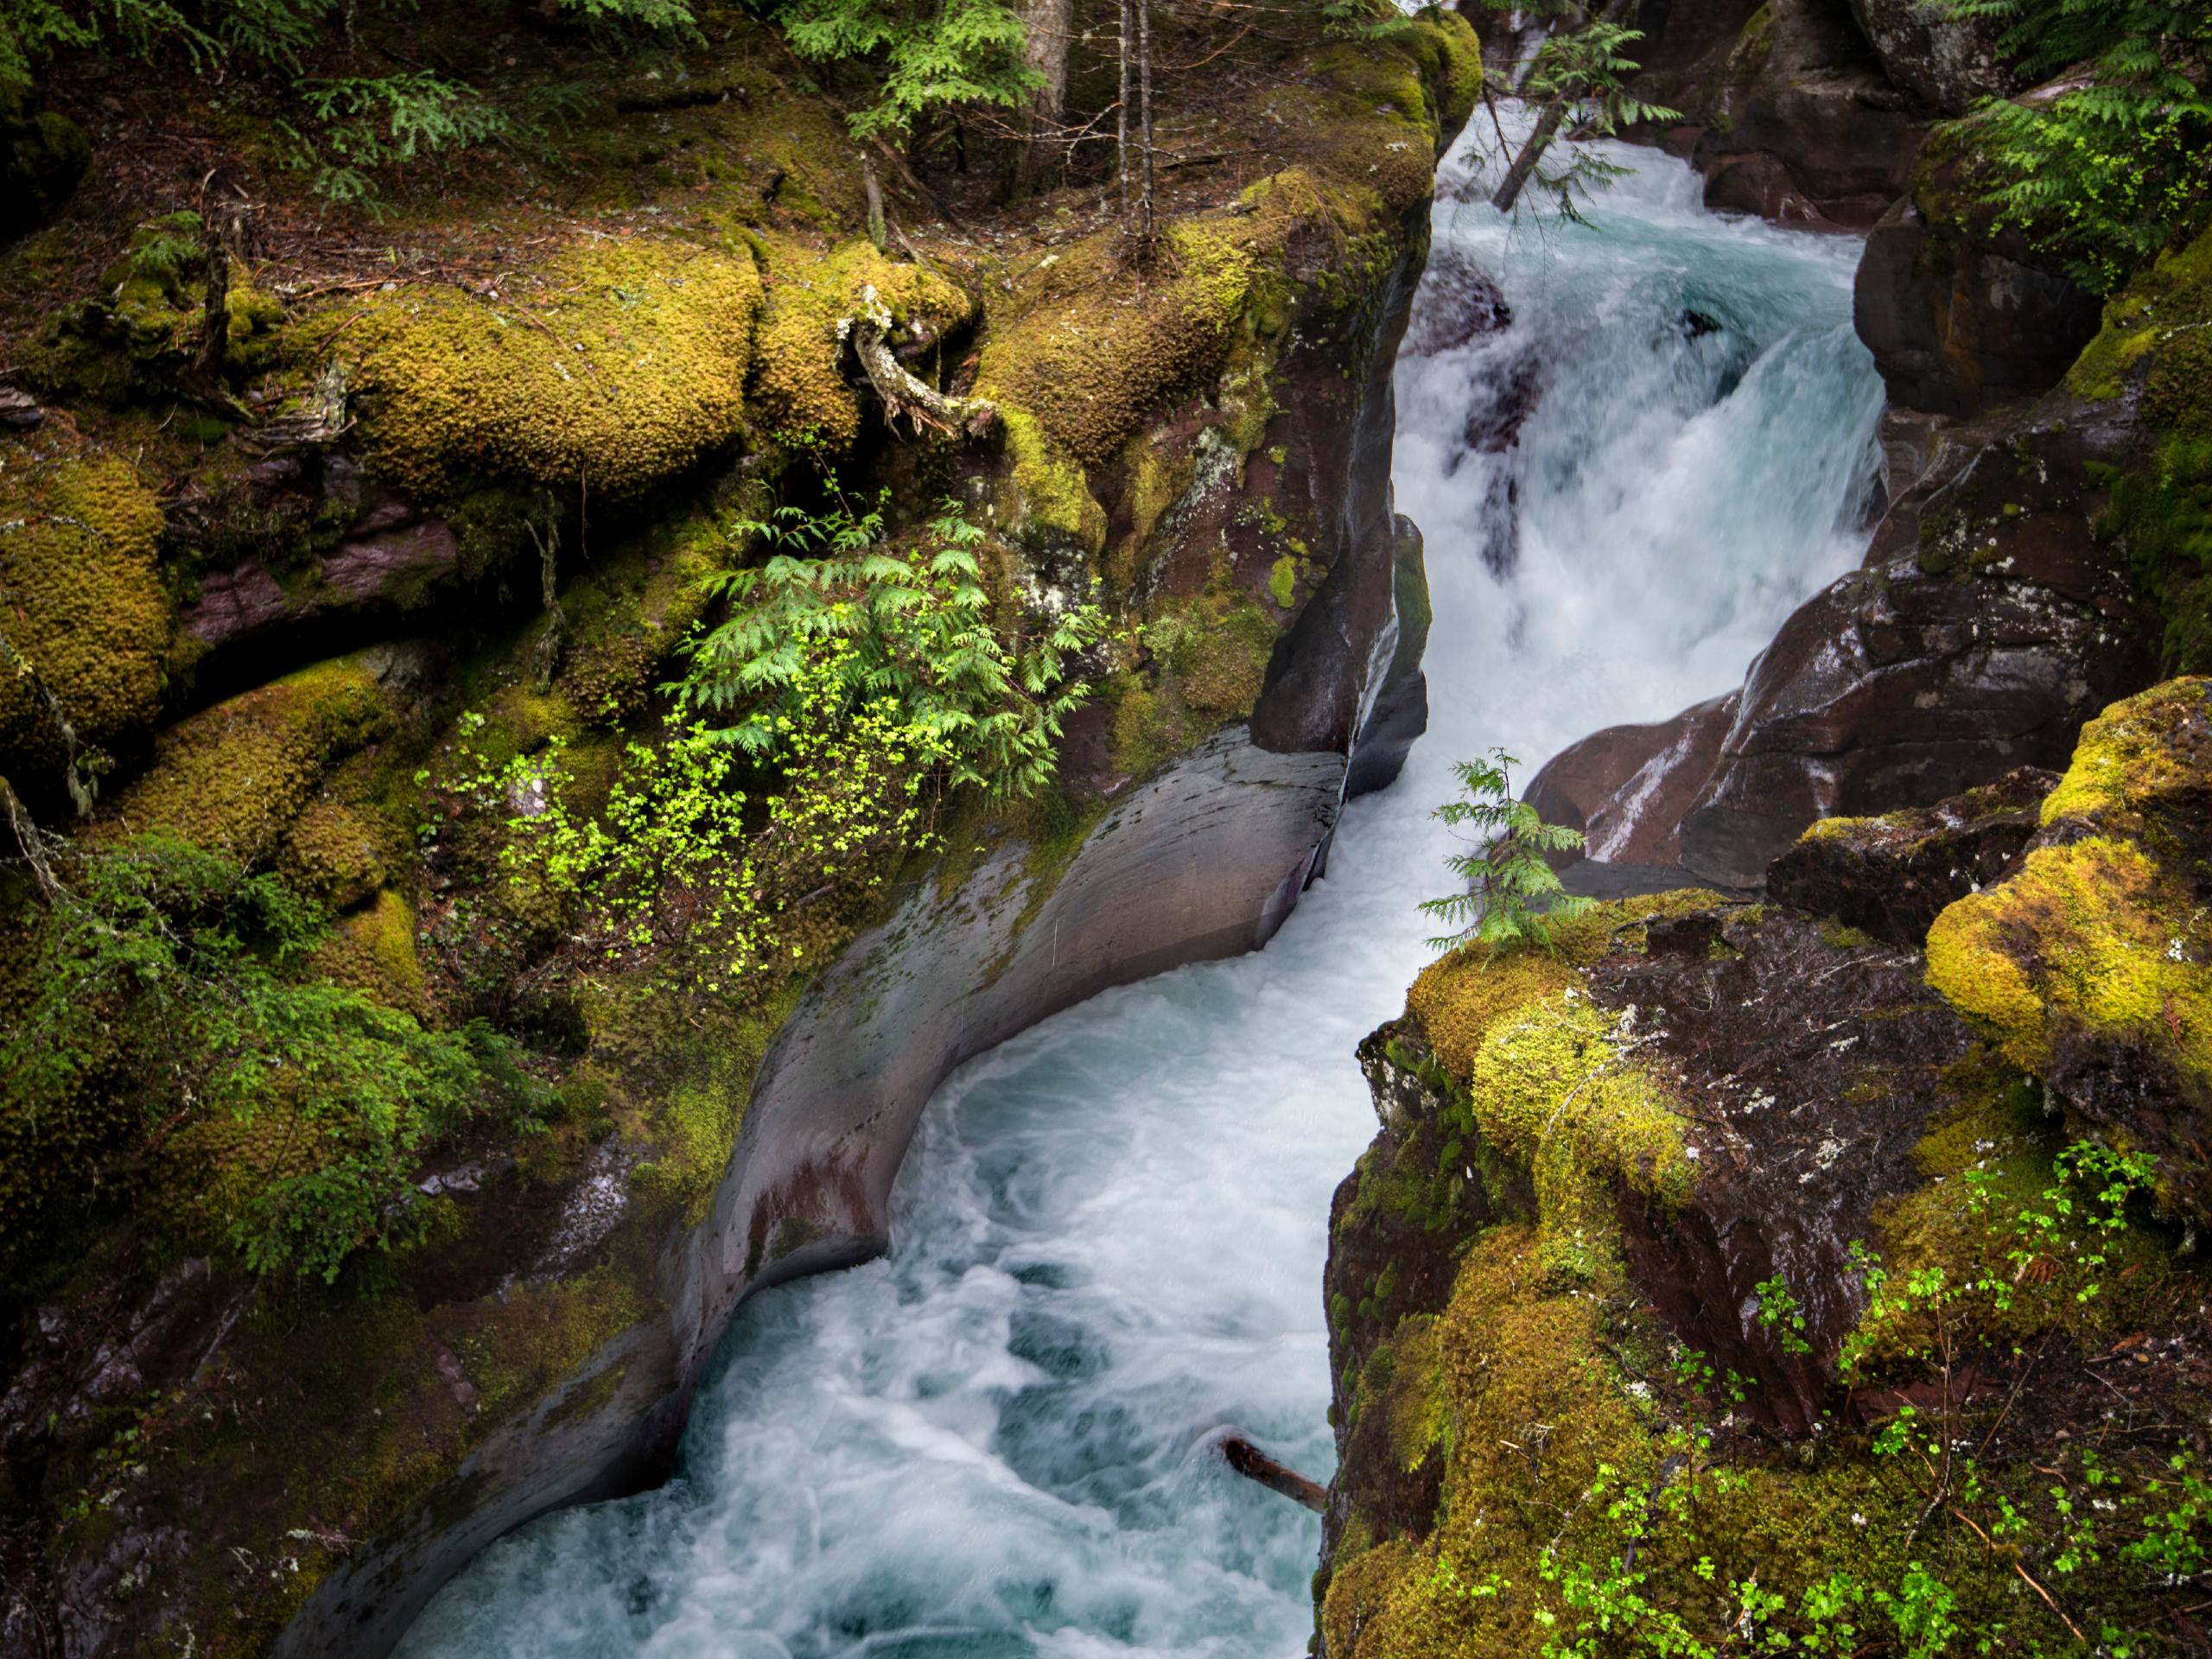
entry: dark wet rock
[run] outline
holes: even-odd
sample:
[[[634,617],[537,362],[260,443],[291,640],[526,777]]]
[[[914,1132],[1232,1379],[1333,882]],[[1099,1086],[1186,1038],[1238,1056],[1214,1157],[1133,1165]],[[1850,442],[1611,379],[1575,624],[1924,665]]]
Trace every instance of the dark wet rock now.
[[[1733,721],[1739,694],[1732,692],[1692,707],[1666,721],[1607,728],[1567,747],[1544,766],[1526,788],[1525,798],[1546,821],[1583,831],[1586,839],[1580,859],[1586,866],[1646,873],[1639,885],[1657,880],[1678,887],[1688,879],[1681,868],[1680,825],[1714,766]],[[1595,892],[1591,883],[1620,884],[1637,880],[1623,874],[1607,879],[1586,868],[1579,891]],[[1577,862],[1572,854],[1554,860],[1561,869]]]
[[[1877,563],[1840,581],[1794,613],[1752,669],[1719,760],[1681,826],[1682,861],[1694,874],[1726,887],[1756,885],[1770,863],[1815,819],[1930,805],[2024,766],[2063,766],[2082,722],[2105,703],[2150,683],[2155,671],[2129,588],[2097,530],[2106,467],[2130,442],[2126,416],[2069,405],[1991,438],[1951,474],[1917,491],[1909,509],[1914,549],[1907,553],[1886,524],[1875,534]]]
[[[1721,909],[1653,928],[1648,952],[1611,954],[1591,970],[1593,994],[1603,1007],[1634,1012],[1635,1030],[1654,1035],[1653,1068],[1698,1114],[1698,1176],[1694,1198],[1680,1211],[1624,1194],[1624,1248],[1630,1274],[1684,1344],[1759,1383],[1748,1407],[1788,1434],[1805,1434],[1818,1421],[1837,1350],[1864,1303],[1848,1261],[1851,1241],[1866,1237],[1875,1205],[1921,1184],[1910,1152],[1933,1117],[1954,1101],[1942,1074],[1967,1053],[1967,1027],[1923,982],[1920,955],[1834,933],[1813,918],[1787,911]],[[1789,1354],[1757,1319],[1757,1286],[1778,1274],[1797,1292],[1810,1354]]]
[[[1980,201],[1973,156],[1953,148],[1938,154],[1931,147],[1910,183],[1873,225],[1854,283],[1854,319],[1896,404],[1961,417],[2009,399],[2041,393],[2056,385],[2100,327],[2101,303],[2069,277],[2049,256],[2037,254],[2017,228],[1992,229],[1993,210]]]
[[[1794,615],[1754,669],[1719,761],[1681,825],[1682,861],[1692,873],[1728,887],[1756,887],[1770,862],[1815,818],[1932,804],[2020,766],[2062,762],[2081,723],[2109,696],[2141,680],[2145,665],[2116,620],[2092,600],[2018,575],[1932,576],[1908,560],[1846,577]]]
[[[1502,333],[1512,321],[1512,310],[1495,280],[1481,264],[1462,251],[1448,246],[1435,251],[1421,281],[1411,321],[1400,350],[1408,356],[1433,356]]]
[[[1850,0],[1852,13],[1892,83],[1910,93],[1931,110],[1953,117],[1967,114],[1982,99],[2010,96],[2024,84],[2006,62],[1998,43],[2004,26],[1997,18],[1966,16],[1928,0]]]
[[[1395,516],[1395,637],[1389,647],[1389,663],[1381,679],[1346,772],[1344,791],[1347,800],[1383,788],[1396,779],[1412,747],[1427,728],[1429,713],[1424,659],[1432,617],[1421,532],[1410,518]]]
[[[1906,809],[1872,818],[1834,818],[1816,823],[1773,862],[1768,874],[1767,893],[1775,900],[1831,917],[1894,944],[1917,950],[1937,915],[1955,901],[1999,880],[2038,830],[2040,803],[2059,780],[2055,772],[2024,766],[1993,783],[1926,808]]]
[[[1683,111],[1681,125],[1646,135],[1688,160],[1708,178],[1707,204],[1719,211],[1755,213],[1790,224],[1861,229],[1872,225],[1904,189],[1929,122],[1915,98],[1891,83],[1852,17],[1846,0],[1777,0],[1748,10],[1732,5],[1666,7],[1638,86],[1640,94]]]
[[[355,531],[316,559],[308,577],[282,583],[262,560],[251,557],[202,576],[198,593],[181,611],[181,631],[210,649],[231,645],[337,611],[384,606],[404,609],[419,603],[436,583],[457,573],[461,562],[458,539],[444,520],[433,517],[416,518],[405,507],[388,506],[373,514]]]
[[[1740,156],[1724,155],[1716,158],[1707,174],[1703,204],[1713,212],[1755,216],[1779,225],[1819,228],[1832,222],[1794,182],[1787,166],[1774,155],[1760,152]]]

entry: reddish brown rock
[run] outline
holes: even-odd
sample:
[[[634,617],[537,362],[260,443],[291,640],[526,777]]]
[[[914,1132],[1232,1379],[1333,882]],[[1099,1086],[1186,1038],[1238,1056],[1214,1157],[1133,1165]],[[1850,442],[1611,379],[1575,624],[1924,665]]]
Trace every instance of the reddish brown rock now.
[[[1666,721],[1610,728],[1586,737],[1554,757],[1529,784],[1525,798],[1547,821],[1579,830],[1586,836],[1583,857],[1592,863],[1658,871],[1681,880],[1680,825],[1713,770],[1734,717],[1738,694],[1733,692],[1692,707]]]

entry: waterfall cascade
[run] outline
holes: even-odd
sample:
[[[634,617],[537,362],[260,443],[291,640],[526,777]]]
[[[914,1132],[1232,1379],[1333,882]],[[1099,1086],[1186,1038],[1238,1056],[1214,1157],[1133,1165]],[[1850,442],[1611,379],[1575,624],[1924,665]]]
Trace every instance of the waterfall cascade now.
[[[1533,766],[1593,727],[1659,717],[1733,684],[1789,608],[1856,561],[1881,387],[1849,324],[1857,245],[1707,215],[1689,169],[1656,154],[1608,145],[1624,175],[1591,207],[1592,226],[1510,226],[1469,178],[1473,132],[1443,173],[1433,257],[1398,379],[1397,500],[1425,528],[1436,620],[1428,651],[1433,727],[1395,787],[1347,810],[1323,881],[1263,953],[1177,972],[1094,999],[971,1064],[939,1094],[906,1166],[888,1258],[760,1294],[739,1319],[696,1406],[678,1478],[652,1494],[550,1516],[496,1546],[430,1605],[403,1649],[409,1656],[923,1656],[1287,1655],[1306,1643],[1318,1527],[1313,1516],[1230,1473],[1208,1441],[1228,1424],[1316,1477],[1329,1466],[1327,1344],[1319,1293],[1331,1194],[1373,1131],[1352,1046],[1395,1006],[1426,952],[1417,900],[1442,884],[1443,832],[1430,818],[1457,758],[1501,744]]]

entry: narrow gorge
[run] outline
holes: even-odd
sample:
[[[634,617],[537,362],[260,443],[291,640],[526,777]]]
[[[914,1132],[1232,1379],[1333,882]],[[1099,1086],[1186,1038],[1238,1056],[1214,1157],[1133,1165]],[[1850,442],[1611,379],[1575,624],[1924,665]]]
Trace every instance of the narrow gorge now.
[[[1870,0],[1397,6],[476,0],[432,16],[393,3],[1,4],[0,798],[0,1647],[29,1655],[830,1657],[2204,1653],[2212,1363],[2196,1251],[2212,1095],[2212,650],[2204,580],[2201,28],[2126,0],[2108,59],[2063,0],[1989,10]],[[2124,167],[2070,127],[2081,98],[2145,124]],[[1489,789],[1516,817],[1471,841],[1438,806]],[[1465,937],[1434,906],[1474,857]]]

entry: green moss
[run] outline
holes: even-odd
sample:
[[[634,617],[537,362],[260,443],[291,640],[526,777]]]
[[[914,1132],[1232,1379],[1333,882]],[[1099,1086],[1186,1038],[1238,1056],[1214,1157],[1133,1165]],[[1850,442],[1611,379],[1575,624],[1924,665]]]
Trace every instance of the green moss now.
[[[277,867],[295,887],[335,910],[349,909],[375,892],[384,882],[393,859],[393,838],[386,824],[353,807],[335,801],[309,802],[288,830]]]
[[[8,764],[60,765],[67,748],[57,721],[25,670],[54,695],[80,744],[107,745],[144,730],[158,709],[170,622],[155,558],[163,517],[153,493],[119,456],[40,449],[18,442],[0,452],[0,634],[8,660],[0,661],[0,752]]]
[[[791,238],[772,237],[762,239],[771,252],[770,283],[762,315],[753,392],[760,420],[771,429],[787,435],[811,435],[839,451],[849,447],[860,431],[860,404],[842,371],[849,322],[861,307],[864,290],[871,289],[898,326],[924,338],[940,338],[969,321],[974,308],[967,296],[925,266],[891,261],[863,237],[847,240],[825,253],[816,252]]]
[[[677,1208],[687,1226],[703,1220],[717,1185],[724,1176],[747,1109],[757,1066],[797,1002],[804,981],[796,977],[765,1002],[747,1009],[713,1008],[677,1036],[664,1010],[645,1009],[628,1001],[629,1015],[617,1016],[612,1007],[598,1011],[599,1020],[646,1014],[652,1027],[669,1033],[671,1051],[659,1058],[667,1072],[647,1135],[657,1147],[654,1160],[638,1167],[632,1179],[639,1192]],[[665,1004],[668,994],[641,990],[635,993]]]
[[[1273,618],[1222,569],[1204,594],[1170,602],[1160,618],[1147,625],[1145,637],[1154,660],[1150,676],[1124,675],[1115,687],[1114,765],[1129,777],[1144,775],[1231,721],[1249,715],[1259,696],[1279,631]]]
[[[1090,493],[1084,470],[1057,448],[1043,423],[1027,410],[1001,403],[1001,425],[1009,467],[998,515],[1001,522],[1022,532],[1041,531],[1096,553],[1103,545],[1107,529],[1105,512]]]
[[[372,456],[400,484],[420,496],[436,496],[469,476],[515,477],[561,491],[614,497],[635,493],[675,474],[743,431],[743,396],[761,289],[750,259],[641,239],[575,247],[546,266],[536,288],[518,283],[498,301],[447,291],[381,302],[369,309],[359,327],[331,331],[332,350],[359,354],[355,389],[364,395],[364,429]]]
[[[1295,601],[1298,575],[1298,563],[1295,556],[1286,555],[1276,561],[1271,569],[1268,588],[1270,596],[1277,606],[1286,610],[1291,609]]]
[[[425,1016],[429,1013],[426,976],[417,951],[416,923],[412,908],[400,893],[386,888],[365,907],[340,919],[333,938],[317,951],[314,964],[317,970],[337,983],[351,986],[390,1006]]]
[[[2203,761],[2176,745],[2177,729],[2189,721],[2202,721],[2212,710],[2212,681],[2183,677],[2114,704],[2082,728],[2074,756],[2062,781],[2044,800],[2040,816],[2045,827],[2069,818],[2085,819],[2103,827],[2140,834],[2145,804],[2205,781],[2196,769]]]
[[[1407,1009],[1421,1025],[1440,1063],[1456,1078],[1465,1080],[1493,1024],[1527,1004],[1561,993],[1573,983],[1573,968],[1595,961],[1617,942],[1633,946],[1644,923],[1713,906],[1711,892],[1689,890],[1601,905],[1555,927],[1551,951],[1522,945],[1499,950],[1478,945],[1450,951],[1422,970],[1408,993]]]
[[[331,764],[385,733],[391,721],[390,708],[373,676],[355,658],[341,658],[289,676],[192,716],[158,738],[153,767],[117,798],[110,821],[134,832],[158,830],[221,851],[251,867],[264,867],[273,859]]]
[[[1627,1058],[1619,1046],[1619,1020],[1570,988],[1528,1003],[1496,1022],[1485,1035],[1468,1075],[1467,1103],[1472,1124],[1490,1147],[1533,1172],[1539,1212],[1538,1264],[1562,1283],[1588,1281],[1608,1271],[1617,1193],[1624,1187],[1677,1206],[1689,1197],[1696,1166],[1687,1155],[1679,1107],[1662,1085]]]
[[[1928,982],[1957,1007],[1992,1033],[2013,1064],[2038,1074],[2049,1068],[2051,1042],[2061,1022],[2070,1022],[2166,1053],[2201,1077],[2212,1078],[2212,969],[2196,958],[2212,959],[2212,934],[2202,937],[2185,894],[2175,890],[2153,861],[2134,844],[2104,836],[2031,851],[2018,874],[1999,886],[1966,897],[1945,910],[1929,932]]]

